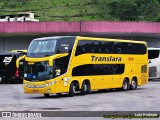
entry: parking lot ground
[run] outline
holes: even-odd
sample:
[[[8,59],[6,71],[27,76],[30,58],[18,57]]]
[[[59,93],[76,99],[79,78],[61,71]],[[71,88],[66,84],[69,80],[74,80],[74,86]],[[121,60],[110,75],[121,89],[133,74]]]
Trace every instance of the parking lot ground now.
[[[52,95],[48,98],[45,98],[43,95],[39,94],[38,95],[32,94],[24,94],[23,91],[23,85],[21,84],[1,84],[0,87],[0,111],[78,111],[130,111],[160,111],[160,81],[156,80],[157,81],[149,81],[149,84],[142,86],[138,87],[137,90],[120,91],[118,90],[106,91],[104,92],[94,91],[90,94],[83,96],[78,93],[73,97],[70,97],[66,94],[61,95],[63,96]]]

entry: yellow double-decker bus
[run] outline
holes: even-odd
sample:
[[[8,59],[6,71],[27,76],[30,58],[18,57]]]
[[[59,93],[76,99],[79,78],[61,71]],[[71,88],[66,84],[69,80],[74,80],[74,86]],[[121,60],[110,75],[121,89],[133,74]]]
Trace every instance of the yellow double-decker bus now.
[[[22,57],[17,60],[17,67],[19,67],[19,61],[24,59],[25,63],[24,74],[24,89],[25,93],[30,94],[44,94],[45,97],[47,97],[51,94],[55,94],[60,95],[63,93],[69,93],[70,96],[74,96],[77,91],[79,91],[84,95],[88,93],[93,90],[111,89],[116,88],[121,88],[124,90],[132,89],[136,89],[137,87],[148,83],[148,57],[147,46],[146,42],[138,41],[124,40],[116,39],[100,38],[73,36],[61,36],[57,37],[48,37],[35,39],[31,42],[27,52],[27,55]]]

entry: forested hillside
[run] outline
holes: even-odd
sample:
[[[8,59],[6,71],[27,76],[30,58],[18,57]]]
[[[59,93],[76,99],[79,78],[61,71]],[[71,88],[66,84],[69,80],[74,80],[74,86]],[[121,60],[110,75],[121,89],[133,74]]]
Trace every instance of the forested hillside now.
[[[156,21],[160,21],[160,0],[0,0],[0,15],[16,14],[18,12],[26,12],[30,11],[35,13],[37,16],[36,18],[41,20],[39,21]]]

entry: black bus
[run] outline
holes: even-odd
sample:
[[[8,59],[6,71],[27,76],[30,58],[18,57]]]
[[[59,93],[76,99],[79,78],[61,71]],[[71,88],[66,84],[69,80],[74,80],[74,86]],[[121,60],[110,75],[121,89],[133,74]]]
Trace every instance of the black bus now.
[[[26,52],[19,51],[21,52],[0,52],[0,81],[1,85],[3,83],[22,83],[23,81],[23,76],[24,72],[23,61],[20,61],[20,66],[17,70],[16,65],[16,60],[20,57],[26,54]]]

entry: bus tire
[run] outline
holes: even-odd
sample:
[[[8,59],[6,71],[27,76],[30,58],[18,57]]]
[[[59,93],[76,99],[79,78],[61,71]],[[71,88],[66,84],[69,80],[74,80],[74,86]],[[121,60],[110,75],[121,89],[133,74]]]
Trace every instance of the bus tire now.
[[[130,84],[131,88],[131,90],[133,90],[137,89],[137,81],[134,77],[131,82],[131,86]]]
[[[86,95],[88,88],[88,86],[85,81],[83,81],[81,89],[81,93],[82,95]]]
[[[75,95],[76,87],[76,86],[73,81],[70,86],[69,92],[69,96],[72,97]]]
[[[47,99],[49,96],[49,94],[44,94],[44,95]]]
[[[87,92],[85,93],[90,94],[91,93],[91,89],[90,82],[88,82],[87,85]]]
[[[124,79],[122,86],[122,90],[124,91],[128,90],[129,86],[128,80],[126,79]]]

